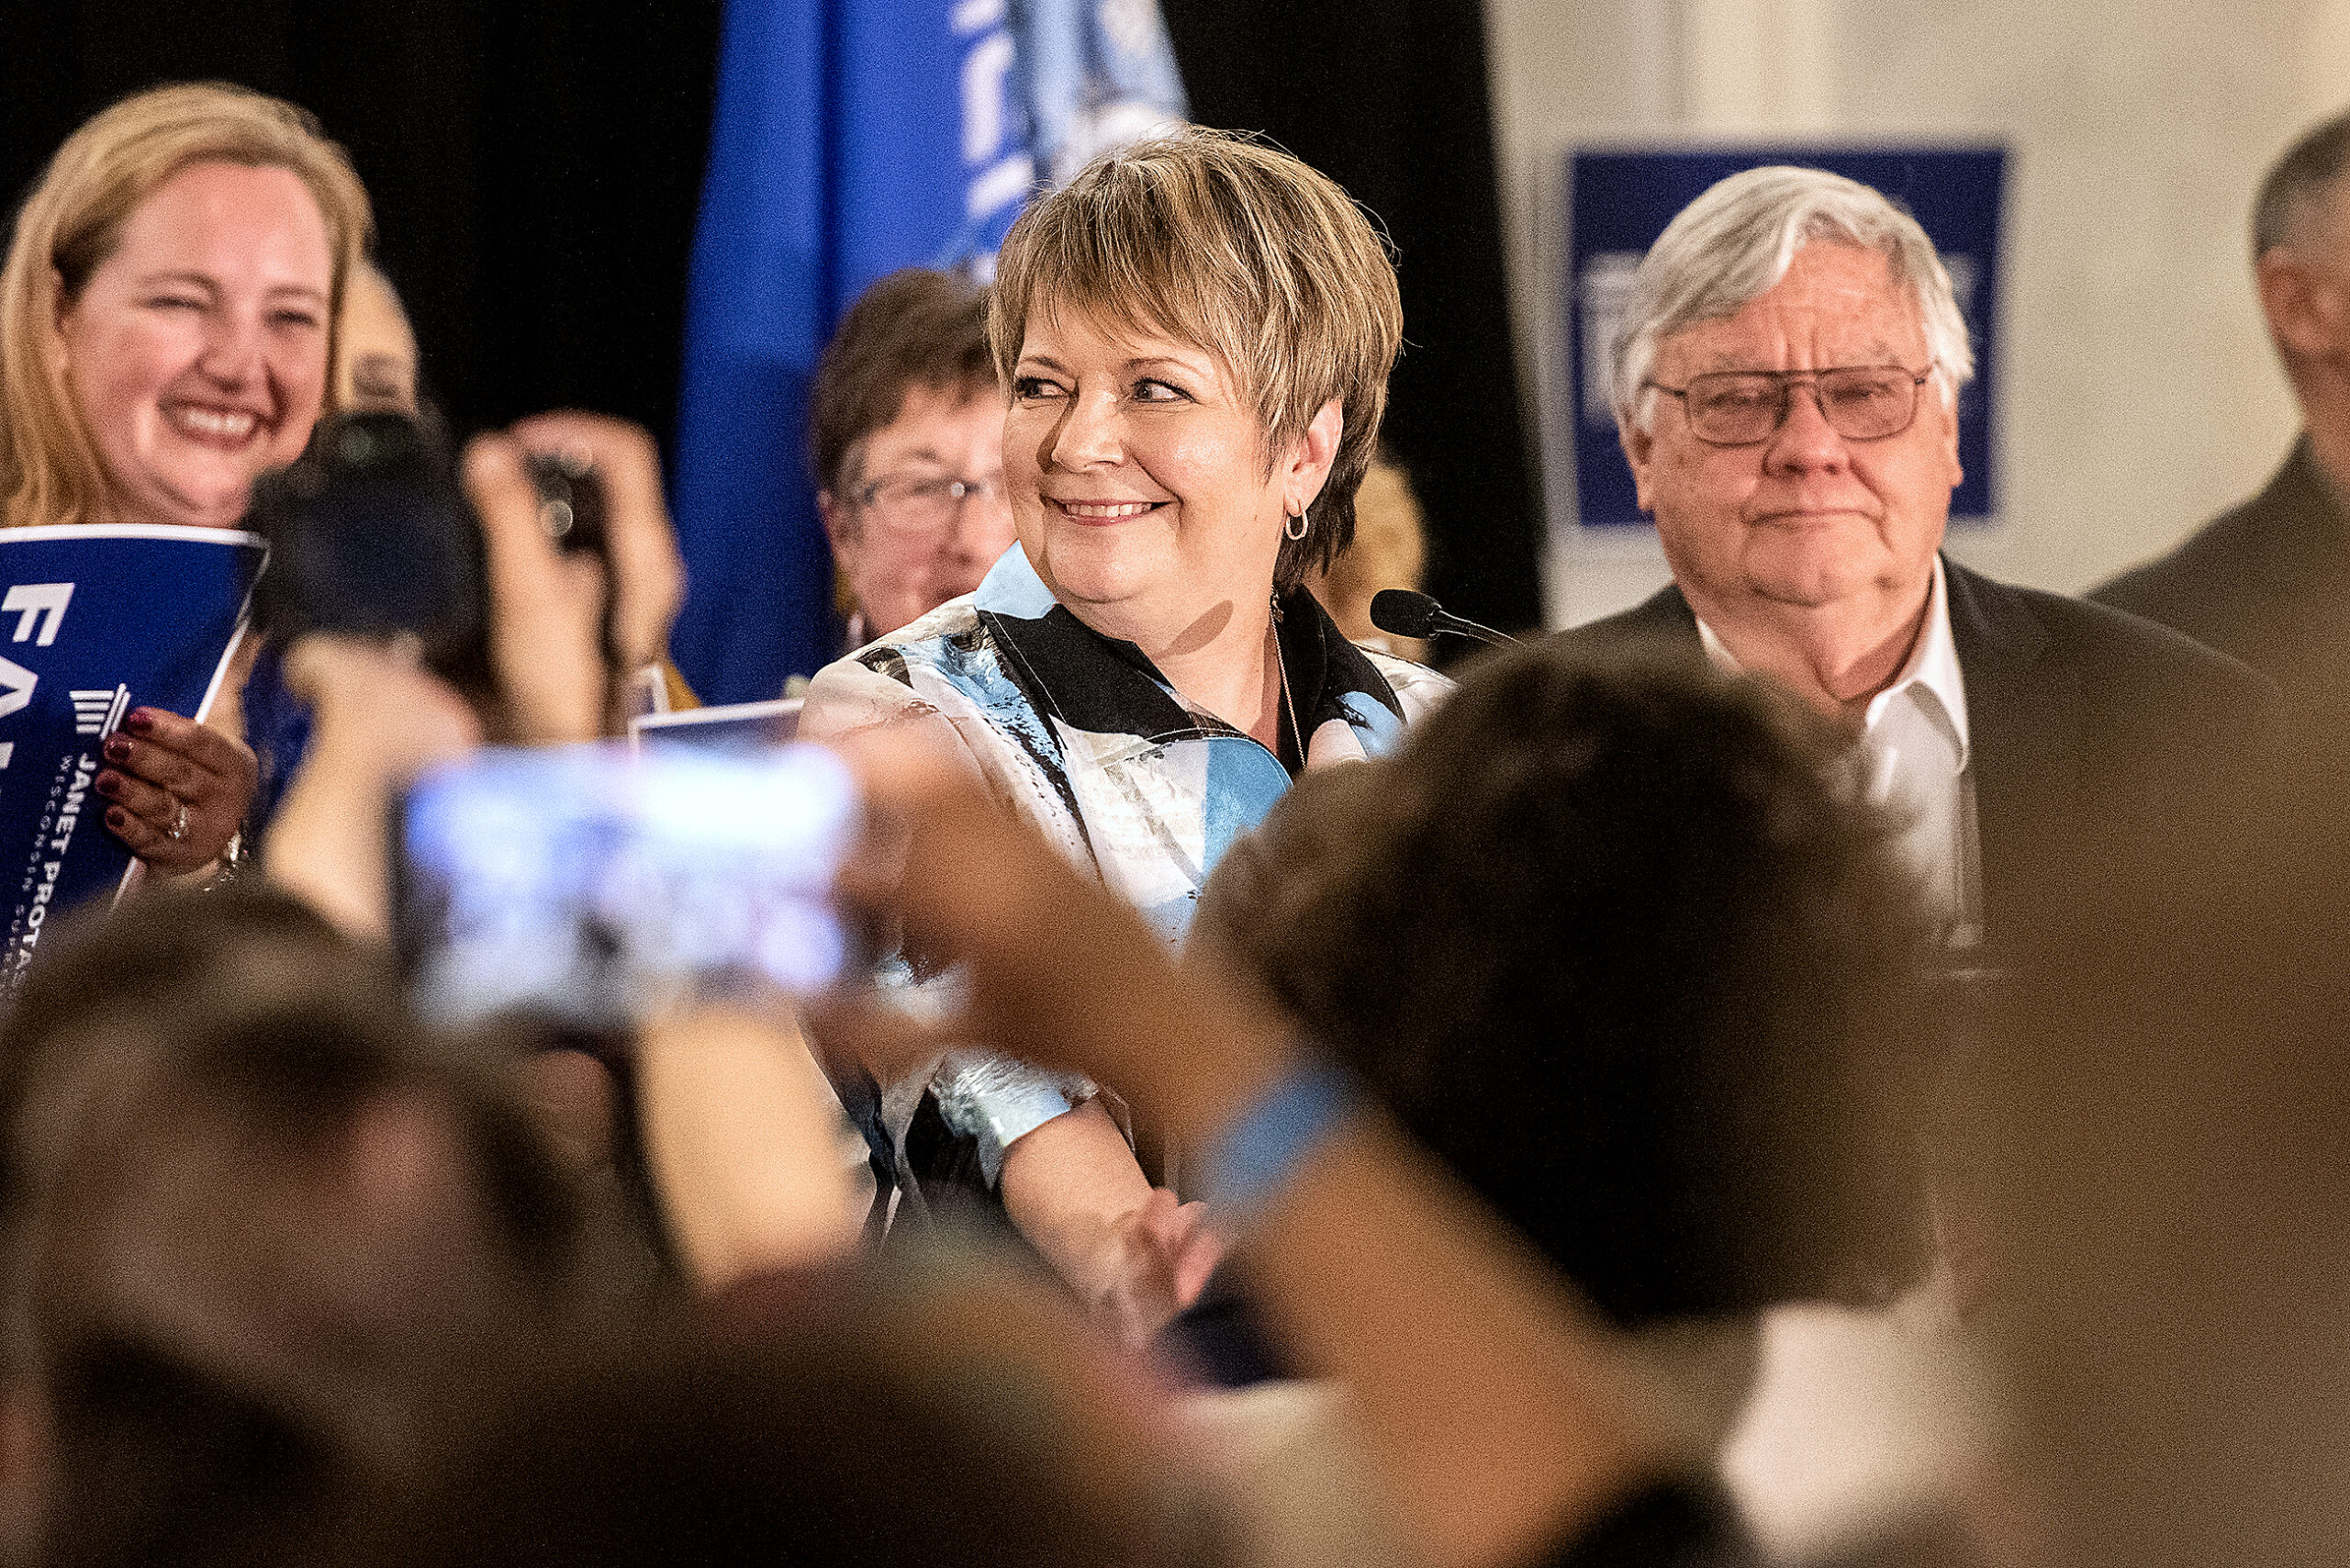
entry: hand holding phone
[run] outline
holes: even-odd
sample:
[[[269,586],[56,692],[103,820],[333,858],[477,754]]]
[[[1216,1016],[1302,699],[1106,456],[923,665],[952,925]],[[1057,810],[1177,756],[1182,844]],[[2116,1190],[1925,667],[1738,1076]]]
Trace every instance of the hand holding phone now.
[[[439,420],[377,409],[351,412],[322,424],[302,458],[257,483],[249,522],[272,543],[272,563],[255,592],[256,624],[279,644],[315,632],[381,640],[412,637],[422,645],[426,665],[481,705],[501,734],[533,742],[581,740],[608,732],[615,678],[660,656],[682,591],[683,573],[661,500],[657,453],[641,429],[600,415],[554,412],[520,422],[510,436],[481,436],[468,446],[462,471]]]
[[[368,639],[313,633],[286,649],[284,669],[287,689],[311,708],[312,724],[308,745],[268,826],[262,855],[272,882],[292,890],[352,936],[376,944],[390,938],[390,880],[386,821],[394,801],[422,772],[469,754],[482,740],[477,716],[456,691],[419,665],[413,649]]]
[[[556,410],[518,420],[509,433],[528,451],[562,465],[575,493],[566,498],[574,511],[574,526],[562,535],[565,541],[581,541],[583,529],[597,532],[610,580],[610,640],[623,673],[659,660],[666,651],[671,628],[683,601],[686,586],[684,566],[666,504],[658,446],[644,429],[625,420],[578,410]],[[585,468],[594,487],[592,519],[570,475]],[[559,518],[543,500],[543,514]],[[542,497],[548,497],[548,483],[542,480]]]
[[[398,812],[395,933],[404,965],[430,1014],[456,1022],[521,1011],[585,1030],[616,1030],[694,998],[779,992],[797,996],[823,991],[866,966],[869,944],[834,901],[834,876],[856,842],[861,816],[851,774],[833,754],[811,745],[735,755],[585,746],[485,752],[420,780]]]

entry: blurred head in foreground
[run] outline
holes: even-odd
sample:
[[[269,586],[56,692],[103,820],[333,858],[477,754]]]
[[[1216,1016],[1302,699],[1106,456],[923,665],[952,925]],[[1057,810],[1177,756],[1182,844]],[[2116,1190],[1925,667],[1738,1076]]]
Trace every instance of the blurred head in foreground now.
[[[1784,1299],[1881,1299],[1920,1269],[1926,1239],[1906,1103],[1926,1034],[1913,904],[1834,734],[1773,689],[1679,666],[1595,666],[1553,648],[1521,650],[1485,665],[1389,759],[1308,780],[1225,859],[1201,902],[1194,947],[1208,962],[1233,960],[1618,1324],[1750,1313]]]
[[[820,1563],[837,1568],[946,1562],[979,1568],[1081,1562],[1113,1568],[1201,1568],[1222,1560],[1217,1525],[1133,1406],[1102,1375],[1102,1357],[1069,1315],[1048,1309],[1026,1288],[971,1269],[966,1257],[949,1278],[912,1264],[878,1276],[778,1276],[605,1358],[551,1372],[477,1445],[454,1446],[412,1506],[364,1527],[337,1562],[383,1568],[635,1568]]]
[[[43,1561],[59,1563],[246,1562],[265,1557],[343,1502],[407,1482],[503,1377],[517,1352],[552,1334],[582,1299],[583,1215],[491,1061],[424,1033],[381,969],[301,906],[277,895],[158,896],[50,935],[1,1037],[13,1394],[32,1406],[46,1437]]]
[[[820,510],[834,555],[844,608],[860,616],[858,641],[886,636],[949,599],[972,591],[1014,537],[1003,481],[1003,406],[987,348],[987,297],[949,273],[906,268],[874,283],[846,313],[822,357],[811,396],[811,448]]]

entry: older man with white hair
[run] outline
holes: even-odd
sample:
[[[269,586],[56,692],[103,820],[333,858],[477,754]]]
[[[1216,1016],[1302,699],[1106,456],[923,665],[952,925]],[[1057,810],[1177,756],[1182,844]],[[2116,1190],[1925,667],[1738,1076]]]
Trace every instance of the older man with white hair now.
[[[1654,641],[1781,681],[1818,708],[1847,718],[1864,749],[1872,789],[1902,810],[1905,849],[1956,945],[2008,935],[2031,902],[2028,879],[2052,851],[2088,847],[2100,834],[2167,832],[2174,810],[2249,753],[2264,727],[2268,690],[2259,676],[2170,632],[2107,609],[1988,580],[1941,554],[1951,492],[1960,480],[1955,393],[1973,373],[1966,329],[1944,267],[1918,223],[1871,187],[1819,170],[1767,166],[1725,178],[1676,217],[1639,264],[1613,360],[1615,410],[1642,509],[1652,515],[1675,581],[1636,609],[1562,635],[1593,649]]]

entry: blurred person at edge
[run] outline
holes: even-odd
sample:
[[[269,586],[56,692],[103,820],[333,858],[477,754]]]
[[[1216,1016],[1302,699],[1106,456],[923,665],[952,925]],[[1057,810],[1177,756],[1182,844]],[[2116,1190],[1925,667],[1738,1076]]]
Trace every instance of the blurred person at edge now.
[[[2094,599],[2169,626],[2297,689],[2334,688],[2350,662],[2350,110],[2310,129],[2277,161],[2258,187],[2250,220],[2253,272],[2266,326],[2302,417],[2302,429],[2280,467],[2259,493],[2211,521],[2165,555],[2126,572],[2092,591]]]
[[[834,554],[848,651],[890,635],[941,604],[971,592],[1015,537],[1003,487],[1003,408],[988,347],[986,296],[949,274],[908,268],[875,282],[851,307],[823,353],[811,394],[811,450],[819,509]]]
[[[242,519],[254,478],[300,454],[319,417],[335,405],[329,372],[348,279],[370,243],[369,201],[345,155],[299,107],[229,85],[162,87],[114,104],[68,137],[19,214],[0,287],[0,515],[7,526],[122,522],[231,528]],[[258,776],[235,700],[218,703],[207,724],[148,708],[134,709],[111,740],[95,788],[111,801],[106,823],[154,872],[194,873],[220,859],[240,830]]]
[[[1778,680],[1850,729],[1870,755],[1876,790],[1909,817],[1902,846],[1956,946],[2027,940],[2033,845],[2044,839],[2120,848],[2164,833],[2188,801],[2221,798],[2266,731],[2273,687],[2243,666],[2133,616],[1982,577],[1941,553],[1952,492],[1959,481],[1957,390],[1972,375],[1972,351],[1948,274],[1924,230],[1876,190],[1822,170],[1763,166],[1720,180],[1673,218],[1637,268],[1611,360],[1614,408],[1642,510],[1652,514],[1674,581],[1639,607],[1561,635],[1583,648],[1641,642]]]
[[[0,1477],[0,1523],[14,1561],[89,1568],[158,1562],[250,1565],[273,1561],[343,1506],[376,1507],[406,1488],[483,1408],[517,1363],[615,1314],[636,1320],[613,1214],[569,1176],[509,1073],[504,1045],[436,1035],[406,1004],[388,965],[284,896],[247,887],[216,892],[168,890],[118,912],[81,911],[35,967],[0,1036],[0,1189],[4,1189],[8,1336],[0,1350],[0,1400],[17,1446]]]
[[[2040,951],[1998,985],[1953,1078],[1954,1148],[1945,1215],[1978,1252],[1986,1301],[1971,1323],[1995,1356],[2009,1398],[1996,1462],[1961,1514],[1964,1530],[1918,1529],[1841,1562],[1965,1568],[2177,1568],[2222,1562],[2248,1568],[2309,1568],[2340,1562],[2350,1522],[2350,1365],[2339,1350],[2350,1311],[2350,1181],[2340,1153],[2350,1027],[2350,814],[2340,788],[2350,756],[2339,687],[2289,712],[2297,750],[2246,790],[2231,819],[2192,841],[2144,845],[2090,873],[2052,854],[2040,882],[2051,935]]]
[[[1108,154],[1027,209],[1005,241],[990,304],[990,349],[1009,405],[1002,430],[1006,485],[1018,537],[976,591],[818,673],[800,733],[819,740],[908,722],[934,730],[1005,801],[1180,944],[1200,886],[1232,837],[1259,821],[1305,768],[1384,752],[1449,685],[1431,671],[1349,644],[1303,585],[1349,542],[1356,489],[1373,454],[1402,321],[1393,266],[1368,218],[1332,181],[1281,151],[1228,134],[1195,129]],[[949,1052],[857,1106],[879,1165],[898,1170],[903,1206],[1007,1216],[1083,1299],[1139,1338],[1194,1295],[1215,1245],[1192,1209],[1172,1234],[1138,1233],[1153,1188],[1092,1082],[975,1053]],[[1173,1297],[1132,1294],[1137,1280],[1176,1280]],[[1169,1271],[1141,1261],[1156,1247],[1181,1260]]]

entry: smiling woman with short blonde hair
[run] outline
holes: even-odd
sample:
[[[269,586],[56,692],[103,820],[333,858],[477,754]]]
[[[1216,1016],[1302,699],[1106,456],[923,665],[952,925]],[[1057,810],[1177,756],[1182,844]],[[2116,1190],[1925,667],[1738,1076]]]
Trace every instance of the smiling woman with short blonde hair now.
[[[991,350],[1007,395],[1003,474],[1018,538],[978,589],[820,673],[811,689],[800,733],[820,738],[891,723],[930,727],[1061,846],[1180,942],[1200,885],[1234,836],[1254,825],[1304,768],[1382,753],[1449,686],[1431,671],[1351,645],[1302,584],[1347,543],[1355,491],[1373,452],[1402,322],[1393,266],[1372,222],[1333,182],[1276,148],[1221,132],[1190,130],[1107,154],[1030,207],[1007,236],[991,296]],[[927,1106],[957,1165],[997,1187],[1012,1218],[1090,1301],[1109,1302],[1130,1332],[1148,1328],[1181,1301],[1137,1302],[1125,1233],[1150,1190],[1111,1117],[1089,1104],[1094,1086],[950,1055],[929,1079]]]
[[[1028,211],[1006,239],[991,301],[990,339],[1000,379],[1011,386],[1033,311],[1073,308],[1124,334],[1160,334],[1191,343],[1224,362],[1257,417],[1270,449],[1298,440],[1325,403],[1340,401],[1344,428],[1306,537],[1284,547],[1276,577],[1285,590],[1328,566],[1351,540],[1354,497],[1375,450],[1404,323],[1396,274],[1382,236],[1337,183],[1271,146],[1226,133],[1196,129],[1179,139],[1142,145],[1096,163]]]

